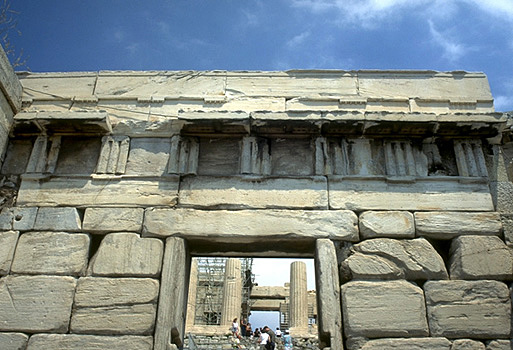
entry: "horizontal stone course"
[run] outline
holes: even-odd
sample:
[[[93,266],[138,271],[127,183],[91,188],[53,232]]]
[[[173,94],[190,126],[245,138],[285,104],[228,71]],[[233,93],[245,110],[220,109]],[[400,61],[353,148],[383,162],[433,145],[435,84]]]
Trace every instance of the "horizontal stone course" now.
[[[102,350],[106,349],[113,350],[151,350],[153,347],[153,337],[149,336],[111,336],[89,335],[63,334],[35,334],[30,339],[28,345],[27,350],[54,350],[58,349],[75,350]]]
[[[344,319],[344,332],[347,337],[361,336],[370,338],[385,337],[410,337],[427,336],[429,332],[427,323],[424,296],[422,289],[412,283],[402,280],[397,281],[378,282],[362,281],[352,281],[342,285],[342,312]]]
[[[433,212],[415,212],[415,218],[416,232],[417,236],[423,236],[436,239],[450,239],[462,235],[499,235],[502,229],[501,219],[499,214],[495,212],[478,212],[474,213],[456,212],[442,212],[437,211]]]
[[[451,343],[448,339],[439,337],[427,337],[423,338],[396,338],[370,339],[357,339],[356,340],[349,339],[347,343],[347,350],[451,350]]]
[[[72,275],[73,276],[79,276],[84,274],[87,268],[90,239],[88,234],[78,233],[56,232],[27,232],[20,236],[14,257],[11,269],[13,273],[24,274]]]
[[[300,238],[309,238],[313,239],[326,238],[354,241],[358,241],[357,217],[353,212],[341,210],[326,211],[314,210],[309,211],[301,210],[240,210],[236,211],[218,210],[211,211],[188,209],[167,209],[154,208],[146,210],[143,231],[145,235],[160,236],[166,236],[179,235],[188,238],[203,238],[214,235],[219,241],[226,240],[230,242],[235,240],[240,243],[246,243],[258,241],[267,238],[280,238],[286,240],[294,240]]]
[[[64,333],[68,331],[72,305],[76,282],[75,278],[69,277],[45,276],[6,276],[0,279],[0,331],[13,331],[33,333],[38,332]]]
[[[140,232],[142,225],[144,209],[140,208],[87,208],[85,211],[83,223],[83,230],[90,233],[99,233],[128,231],[129,232]]]
[[[59,231],[76,232],[81,231],[82,224],[81,219],[76,208],[69,207],[67,208],[49,208],[43,207],[38,210],[34,226],[34,230],[41,231]]]
[[[492,339],[509,337],[511,329],[511,304],[510,295],[507,285],[498,281],[484,280],[480,281],[428,281],[424,286],[430,331],[432,336],[444,336],[450,338]]]
[[[362,239],[382,237],[399,238],[415,238],[415,228],[413,214],[405,211],[367,211],[360,214],[359,221],[360,235]]]

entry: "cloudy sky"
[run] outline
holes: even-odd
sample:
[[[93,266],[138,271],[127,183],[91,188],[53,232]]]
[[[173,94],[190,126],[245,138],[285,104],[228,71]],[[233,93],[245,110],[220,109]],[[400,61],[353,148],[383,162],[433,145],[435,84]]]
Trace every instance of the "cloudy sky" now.
[[[11,0],[11,7],[18,12],[18,29],[22,35],[11,35],[11,40],[17,49],[23,49],[29,68],[33,71],[162,70],[276,70],[299,69],[426,69],[444,71],[460,70],[485,72],[488,76],[498,111],[513,110],[513,0],[225,0],[210,1],[180,0],[157,1],[113,0],[51,0],[47,1]]]

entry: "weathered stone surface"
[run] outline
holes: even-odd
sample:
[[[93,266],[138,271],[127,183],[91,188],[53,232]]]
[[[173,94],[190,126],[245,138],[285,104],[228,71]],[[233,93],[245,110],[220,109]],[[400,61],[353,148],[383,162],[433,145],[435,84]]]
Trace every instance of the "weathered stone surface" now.
[[[3,49],[0,49],[0,83],[2,94],[8,99],[10,104],[15,112],[19,111],[21,107],[22,86],[14,71],[13,67],[10,63],[8,58]]]
[[[348,345],[347,350],[450,350],[451,342],[445,338],[434,337],[432,338],[390,338],[367,340],[361,340],[353,343],[350,338],[347,343]]]
[[[498,181],[496,182],[490,182],[490,187],[493,198],[496,205],[496,210],[501,213],[513,213],[513,204],[511,200],[513,196],[513,183],[508,181]]]
[[[486,350],[511,350],[513,343],[511,340],[494,340],[490,342],[489,342],[486,347]]]
[[[337,273],[338,271],[336,252],[334,244],[331,240],[325,239],[320,239],[316,241],[315,255],[316,273],[317,306],[319,318],[318,323],[319,341],[321,349],[329,344],[334,349],[343,348],[342,330],[343,324],[340,306],[341,299],[340,294],[339,281]]]
[[[499,237],[493,236],[461,236],[454,239],[451,244],[450,255],[450,271],[451,279],[488,279],[509,280],[513,279],[513,253]]]
[[[26,231],[33,230],[38,211],[38,207],[14,207],[13,210],[13,221],[12,225],[14,230],[21,231]]]
[[[160,272],[163,253],[163,243],[159,239],[151,238],[141,238],[137,233],[110,233],[104,237],[96,254],[91,260],[89,269],[91,274],[95,276],[126,276],[153,277],[158,276]]]
[[[12,230],[13,213],[12,209],[10,209],[4,208],[0,213],[0,230]]]
[[[130,144],[130,149],[126,166],[126,174],[139,175],[148,175],[161,176],[165,174],[169,158],[171,143],[170,138],[132,138]]]
[[[69,322],[76,281],[73,277],[39,276],[6,276],[0,279],[0,330],[4,331],[39,332],[46,332],[63,333],[68,331]]]
[[[505,241],[508,246],[513,246],[513,214],[501,214],[501,220],[503,227],[503,232]]]
[[[75,307],[79,308],[134,304],[154,303],[157,299],[159,291],[159,284],[158,280],[147,278],[112,278],[90,277],[79,278],[77,285],[74,302]]]
[[[22,350],[26,349],[26,347],[29,337],[28,335],[21,333],[0,333],[0,345],[3,350]]]
[[[145,234],[158,236],[181,235],[193,238],[200,238],[210,235],[215,236],[219,240],[236,241],[242,243],[259,241],[263,239],[277,237],[285,239],[312,238],[328,238],[354,241],[358,241],[357,218],[352,211],[328,211],[314,210],[310,211],[298,210],[251,210],[229,211],[225,210],[209,211],[186,209],[163,209],[155,208],[146,210],[143,230]]]
[[[333,176],[328,180],[330,208],[335,209],[347,209],[360,211],[365,210],[441,210],[464,211],[490,211],[494,209],[487,183],[459,183],[456,178],[434,179],[427,178],[398,182],[393,182],[389,180],[363,179],[357,180]]]
[[[458,339],[453,341],[451,348],[451,350],[485,350],[485,346],[482,342],[469,339]]]
[[[143,335],[152,334],[155,322],[156,308],[156,304],[136,304],[134,305],[119,305],[113,306],[75,309],[72,314],[70,327],[71,333],[100,334],[128,334]]]
[[[430,330],[432,336],[444,336],[452,338],[492,339],[496,338],[509,337],[511,328],[511,302],[508,288],[504,283],[497,281],[429,281],[424,285]]]
[[[225,175],[235,175],[240,173],[241,138],[236,138],[202,137],[200,140],[198,160],[197,174],[206,176]]]
[[[144,211],[142,208],[87,208],[85,211],[83,223],[83,230],[92,233],[102,233],[118,231],[140,232],[142,226]]]
[[[11,268],[11,264],[13,259],[14,254],[16,245],[18,240],[19,233],[14,231],[8,231],[4,232],[0,232],[0,276],[8,274]]]
[[[81,220],[76,208],[47,208],[43,207],[38,210],[34,227],[34,230],[43,231],[59,231],[76,232],[81,231]]]
[[[13,273],[28,274],[37,274],[68,275],[79,276],[84,274],[87,268],[88,257],[90,240],[89,235],[76,233],[72,234],[64,232],[29,232],[21,235],[19,239],[11,269]]]
[[[17,205],[50,206],[114,206],[118,207],[125,206],[170,206],[176,204],[178,189],[178,176],[167,176],[154,180],[131,178],[108,178],[94,177],[90,179],[86,178],[74,178],[60,177],[41,180],[37,178],[30,179],[26,176],[22,181],[17,200]]]
[[[106,349],[115,350],[152,350],[153,338],[150,336],[109,336],[87,335],[65,334],[35,334],[30,339],[27,350],[53,350],[57,349],[76,350],[102,350]]]
[[[406,281],[373,282],[367,281],[353,281],[342,285],[342,312],[344,319],[344,331],[347,337],[356,336],[361,336],[373,338],[378,337],[404,337],[427,336],[429,332],[426,317],[424,295],[421,289],[415,285]]]
[[[366,211],[359,215],[359,223],[361,239],[382,237],[399,238],[415,238],[415,227],[413,213],[402,211]]]
[[[425,239],[421,238],[410,240],[396,240],[388,238],[377,238],[364,241],[353,246],[353,251],[368,256],[377,256],[383,259],[369,259],[355,258],[362,263],[368,262],[371,266],[355,266],[355,261],[350,261],[347,263],[343,263],[351,272],[354,276],[366,277],[376,279],[382,278],[384,279],[391,278],[396,272],[394,266],[400,269],[401,273],[396,277],[403,276],[409,280],[418,280],[447,279],[448,275],[443,260],[430,243]],[[379,268],[372,273],[373,266]],[[353,273],[351,266],[356,269]]]
[[[358,279],[362,280],[371,279],[387,280],[394,279],[404,279],[405,275],[404,271],[393,262],[385,257],[382,257],[378,255],[368,255],[356,252],[341,263],[340,273],[344,280]]]
[[[179,200],[181,205],[188,206],[214,208],[281,208],[326,209],[328,205],[328,199],[327,182],[325,177],[297,178],[271,178],[249,177],[208,177],[201,176],[184,178],[180,185]]]
[[[423,236],[438,239],[451,239],[460,235],[499,235],[502,227],[499,214],[494,212],[478,212],[474,213],[456,212],[417,212],[415,215],[415,223],[417,236]]]
[[[61,100],[65,97],[82,96],[92,96],[98,72],[76,72],[68,73],[40,73],[42,74],[24,73],[17,76],[24,87],[23,94],[23,98],[42,98],[47,99],[52,96],[56,96],[56,99]]]

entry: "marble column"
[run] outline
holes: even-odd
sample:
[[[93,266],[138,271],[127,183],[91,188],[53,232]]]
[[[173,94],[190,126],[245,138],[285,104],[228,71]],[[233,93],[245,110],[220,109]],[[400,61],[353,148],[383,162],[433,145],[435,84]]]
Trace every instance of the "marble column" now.
[[[191,265],[189,284],[188,300],[187,305],[186,329],[190,327],[194,326],[195,315],[196,307],[197,287],[198,283],[198,261],[193,258]]]
[[[307,287],[307,282],[306,263],[299,261],[291,263],[290,276],[290,307],[289,311],[290,315],[290,327],[296,334],[308,329],[308,310]]]
[[[223,301],[221,313],[221,326],[231,325],[234,318],[237,318],[239,322],[241,312],[242,296],[242,287],[241,264],[240,259],[231,258],[226,261],[223,294]]]

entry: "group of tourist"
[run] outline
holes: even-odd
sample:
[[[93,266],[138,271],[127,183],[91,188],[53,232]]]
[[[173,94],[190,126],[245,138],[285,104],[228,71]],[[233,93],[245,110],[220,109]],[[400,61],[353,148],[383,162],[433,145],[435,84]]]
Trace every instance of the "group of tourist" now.
[[[275,350],[277,340],[278,338],[283,345],[285,350],[292,350],[292,339],[290,335],[287,329],[283,335],[281,331],[277,326],[276,331],[271,330],[267,325],[262,328],[257,328],[253,331],[250,323],[242,319],[239,327],[236,317],[232,323],[231,331],[233,336],[240,340],[243,337],[251,337],[258,340],[257,341],[260,346],[260,350]]]

